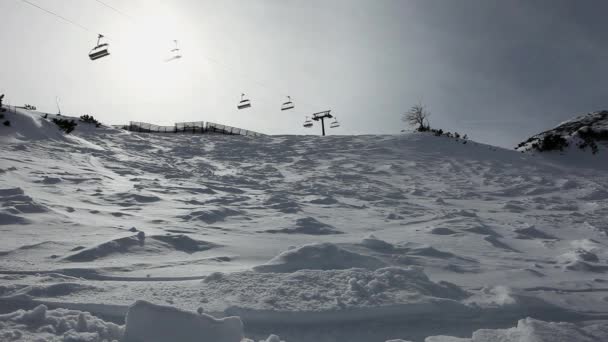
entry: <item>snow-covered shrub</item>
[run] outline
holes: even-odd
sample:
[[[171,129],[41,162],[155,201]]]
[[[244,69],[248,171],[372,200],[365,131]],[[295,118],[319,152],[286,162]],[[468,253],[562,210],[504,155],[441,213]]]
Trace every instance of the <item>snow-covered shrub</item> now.
[[[590,147],[593,154],[596,154],[599,150],[596,141],[608,141],[608,130],[595,130],[589,127],[590,126],[585,126],[578,130],[577,133],[578,137],[583,141],[577,145],[582,149],[586,149],[586,147]]]
[[[516,150],[523,152],[532,150],[543,151],[565,150],[569,146],[575,146],[584,151],[588,146],[594,155],[600,152],[600,146],[608,140],[608,111],[598,111],[585,114],[564,122],[552,129],[533,136],[517,145]]]
[[[101,125],[101,123],[95,119],[92,115],[85,114],[85,115],[80,116],[80,120],[86,123],[95,124],[96,127],[100,127]]]
[[[539,143],[533,144],[533,147],[541,151],[551,151],[558,150],[563,151],[564,148],[568,147],[568,142],[563,136],[555,134],[546,134]]]
[[[77,124],[74,120],[60,119],[54,118],[52,121],[63,131],[67,134],[71,133],[75,128]]]
[[[463,140],[465,144],[467,139],[468,141],[468,135],[464,134],[464,135],[459,134],[461,133],[455,132],[454,133],[447,131],[442,130],[444,129],[436,129],[428,127],[427,131],[431,132],[432,133],[436,136],[445,136],[449,138],[453,138],[457,140],[458,141]]]

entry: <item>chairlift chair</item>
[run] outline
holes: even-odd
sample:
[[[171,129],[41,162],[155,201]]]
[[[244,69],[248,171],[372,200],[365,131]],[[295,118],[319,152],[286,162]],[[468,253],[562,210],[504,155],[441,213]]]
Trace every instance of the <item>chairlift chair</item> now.
[[[313,126],[313,122],[310,120],[308,116],[306,116],[306,119],[303,125],[303,127],[307,128],[311,128]]]
[[[107,56],[111,54],[108,51],[108,43],[101,43],[101,39],[105,37],[101,34],[99,34],[98,37],[97,45],[91,50],[89,54],[89,58],[93,61]]]
[[[241,99],[237,106],[237,107],[239,110],[251,107],[251,103],[249,99],[244,98],[246,94],[242,93],[241,95]]]
[[[292,101],[290,96],[287,96],[288,101],[283,103],[281,107],[282,112],[283,111],[293,109],[295,107]]]
[[[178,41],[176,40],[174,40],[175,46],[175,48],[169,51],[172,53],[172,57],[168,60],[173,60],[182,58],[182,56],[180,52],[180,50],[178,46]]]
[[[340,125],[338,121],[337,122],[337,118],[333,118],[335,119],[330,123],[330,128],[336,128],[340,127]]]

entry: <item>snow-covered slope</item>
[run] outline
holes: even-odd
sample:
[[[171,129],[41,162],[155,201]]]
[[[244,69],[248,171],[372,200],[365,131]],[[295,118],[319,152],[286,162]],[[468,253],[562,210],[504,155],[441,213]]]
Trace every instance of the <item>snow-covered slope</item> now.
[[[564,122],[552,129],[538,134],[521,143],[517,146],[517,150],[522,151],[537,150],[541,151],[556,150],[564,150],[577,148],[583,150],[587,150],[595,154],[608,148],[608,111],[598,111],[585,114]]]
[[[554,320],[571,322],[558,327],[573,334],[606,338],[608,263],[608,180],[606,159],[595,158],[582,165],[567,159],[524,154],[477,143],[423,134],[388,136],[268,136],[264,137],[138,134],[108,129],[77,129],[69,137],[58,133],[56,127],[30,113],[17,113],[11,129],[0,128],[3,150],[0,159],[0,311],[24,310],[0,318],[0,336],[26,336],[68,341],[79,334],[94,341],[117,339],[129,330],[132,339],[155,335],[142,325],[122,327],[129,306],[138,300],[175,307],[165,308],[139,302],[144,321],[165,314],[185,329],[204,330],[213,319],[191,317],[196,310],[218,317],[238,316],[244,325],[244,335],[257,341],[274,332],[286,341],[386,341],[392,339],[446,341],[445,335],[490,342],[489,336],[500,336],[505,341],[538,341]],[[240,336],[240,328],[229,329],[222,336]]]

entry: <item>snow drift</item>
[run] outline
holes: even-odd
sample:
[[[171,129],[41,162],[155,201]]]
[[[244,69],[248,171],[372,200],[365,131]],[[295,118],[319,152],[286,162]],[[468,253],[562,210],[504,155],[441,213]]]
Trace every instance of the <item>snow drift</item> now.
[[[123,342],[167,342],[171,341],[190,342],[240,342],[243,337],[243,325],[239,317],[229,317],[221,319],[216,319],[208,315],[189,312],[166,306],[162,306],[143,301],[138,301],[130,307],[126,317],[126,327]]]
[[[376,258],[348,251],[330,243],[321,243],[319,244],[311,244],[302,246],[288,250],[280,254],[265,264],[252,268],[256,271],[261,272],[292,272],[304,269],[321,270],[360,268],[378,269],[387,265]]]

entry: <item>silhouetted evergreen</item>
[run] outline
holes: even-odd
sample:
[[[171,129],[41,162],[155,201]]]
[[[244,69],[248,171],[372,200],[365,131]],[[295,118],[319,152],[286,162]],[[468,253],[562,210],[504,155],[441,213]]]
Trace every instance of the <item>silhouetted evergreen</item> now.
[[[67,134],[71,133],[75,128],[77,124],[74,120],[60,119],[54,118],[52,121],[62,130]]]
[[[96,127],[100,127],[101,125],[101,123],[96,120],[92,115],[85,114],[85,115],[80,116],[80,120],[86,123],[96,124],[95,125]]]
[[[555,134],[546,134],[539,143],[535,143],[531,146],[540,151],[549,151],[558,150],[563,151],[564,148],[568,146],[568,142],[563,136]]]

